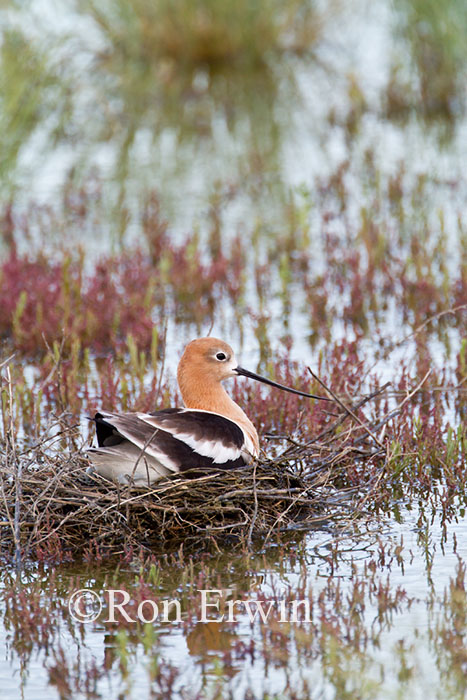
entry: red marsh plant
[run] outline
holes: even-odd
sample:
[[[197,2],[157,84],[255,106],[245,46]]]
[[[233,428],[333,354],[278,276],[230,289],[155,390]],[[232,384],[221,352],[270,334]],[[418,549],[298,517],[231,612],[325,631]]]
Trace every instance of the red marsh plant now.
[[[127,334],[131,334],[145,348],[150,342],[153,324],[151,313],[155,303],[155,285],[151,279],[153,272],[151,268],[139,253],[129,256],[124,255],[107,259],[98,264],[91,276],[85,277],[83,256],[74,259],[67,254],[57,263],[40,254],[34,260],[13,251],[0,268],[0,334],[5,338],[10,338],[16,350],[31,355],[41,354],[57,340],[78,338],[83,345],[91,346],[97,353],[120,347]]]
[[[158,331],[169,317],[185,334],[191,327],[195,336],[215,318],[223,318],[223,327],[242,331],[245,317],[252,326],[260,349],[261,370],[285,384],[309,388],[314,393],[319,391],[305,370],[281,358],[272,362],[271,322],[280,307],[285,357],[289,349],[292,313],[299,313],[311,343],[316,345],[318,375],[350,404],[354,396],[377,387],[377,379],[369,364],[368,354],[391,361],[390,352],[402,339],[397,333],[416,331],[409,354],[416,358],[410,371],[403,366],[394,367],[393,388],[400,397],[411,393],[420,381],[422,385],[390,425],[393,444],[389,462],[395,477],[427,489],[442,475],[451,485],[458,484],[465,453],[463,439],[457,437],[457,461],[446,457],[447,410],[463,409],[462,388],[465,376],[465,343],[457,353],[449,331],[453,328],[463,335],[467,318],[465,264],[448,273],[444,230],[435,231],[426,216],[411,237],[399,208],[403,174],[385,184],[395,204],[387,208],[376,198],[374,216],[364,207],[357,219],[350,215],[345,165],[321,184],[322,199],[315,212],[321,228],[313,240],[304,217],[291,208],[290,229],[270,240],[256,230],[246,244],[239,235],[226,241],[216,209],[206,237],[191,233],[176,243],[160,213],[157,198],[149,199],[140,218],[144,236],[141,247],[105,256],[93,264],[79,251],[73,254],[58,247],[52,253],[36,252],[20,253],[16,241],[25,226],[7,210],[3,223],[9,250],[0,265],[0,335],[19,357],[34,357],[34,378],[29,377],[20,364],[12,365],[14,392],[14,425],[28,436],[39,436],[50,415],[63,416],[66,411],[76,416],[102,406],[110,409],[147,410],[178,403],[174,387],[166,380],[163,363],[164,348]],[[261,433],[303,438],[320,433],[331,419],[324,406],[238,381],[232,393],[257,423]],[[441,340],[447,352],[457,359],[456,382],[447,371],[425,376],[435,365],[432,338]],[[384,394],[360,416],[376,418],[380,407],[386,414],[391,406]],[[50,211],[39,226],[55,221],[57,230],[64,228],[59,216]],[[449,405],[446,391],[456,391],[456,406]],[[356,463],[353,482],[365,477]],[[427,189],[418,181],[416,197],[421,198]],[[369,177],[375,166],[368,162]]]
[[[221,229],[220,213],[216,210],[210,220],[206,237],[191,233],[175,244],[168,222],[162,218],[157,197],[149,197],[141,213],[142,246],[101,258],[93,264],[80,253],[70,253],[57,244],[52,254],[40,252],[18,253],[16,240],[29,236],[27,225],[7,208],[2,225],[10,253],[0,266],[0,335],[26,356],[44,352],[47,345],[65,336],[69,346],[77,338],[82,346],[98,354],[122,348],[130,334],[140,349],[150,349],[153,329],[169,317],[177,324],[193,325],[193,334],[199,334],[217,318],[231,317],[230,328],[237,328],[242,336],[247,303],[257,321],[256,329],[261,348],[265,344],[272,300],[280,302],[282,327],[288,334],[292,310],[302,314],[311,343],[320,346],[334,340],[339,322],[347,333],[375,338],[380,342],[393,335],[395,326],[405,324],[413,330],[437,313],[442,315],[433,327],[442,339],[450,325],[463,329],[467,312],[460,312],[467,298],[465,266],[462,262],[453,271],[448,267],[449,252],[443,227],[436,229],[425,214],[412,235],[397,209],[384,207],[378,199],[374,201],[375,213],[364,205],[357,220],[349,212],[351,197],[346,180],[348,166],[344,165],[317,188],[323,197],[315,211],[320,227],[313,237],[305,215],[291,205],[289,231],[254,231],[247,237],[228,238]],[[47,217],[36,215],[36,228],[63,231],[67,228],[59,213],[48,210]],[[427,186],[418,182],[417,200],[426,192]],[[393,180],[384,183],[389,194],[396,189]],[[445,314],[450,309],[458,308],[460,313]],[[376,166],[368,164],[369,177]]]
[[[167,314],[177,323],[194,324],[198,331],[217,312],[220,299],[239,304],[243,296],[245,256],[238,237],[232,241],[225,254],[220,253],[214,258],[204,253],[197,234],[189,236],[179,245],[172,242],[162,222],[149,212],[142,217],[149,251],[138,249],[100,258],[91,270],[85,264],[84,255],[62,252],[50,257],[43,253],[19,254],[11,236],[9,256],[0,264],[0,333],[18,352],[31,356],[43,354],[48,346],[65,338],[68,347],[78,340],[83,348],[89,347],[95,355],[124,348],[128,336],[132,337],[139,349],[150,350],[154,326],[163,327]]]

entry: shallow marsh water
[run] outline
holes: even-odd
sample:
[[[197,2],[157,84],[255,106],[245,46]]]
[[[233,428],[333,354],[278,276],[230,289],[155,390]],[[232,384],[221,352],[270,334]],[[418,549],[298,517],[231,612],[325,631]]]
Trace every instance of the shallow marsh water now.
[[[298,543],[250,557],[224,555],[204,561],[190,561],[186,567],[163,565],[157,577],[149,566],[142,570],[121,566],[117,572],[105,566],[41,568],[23,574],[25,590],[40,596],[43,613],[54,620],[53,630],[40,634],[41,614],[26,623],[29,613],[9,597],[4,624],[6,652],[0,666],[3,682],[2,697],[44,698],[60,692],[64,697],[248,697],[377,698],[463,698],[466,692],[465,657],[462,650],[465,632],[465,522],[449,526],[446,542],[439,526],[417,523],[412,513],[404,511],[402,523],[373,523],[359,533],[315,532]],[[121,621],[117,626],[102,622],[108,618],[103,589],[138,590],[140,576],[145,584],[145,597],[151,589],[162,611],[162,600],[182,600],[182,622],[137,624]],[[233,622],[196,622],[201,610],[199,590],[222,589],[222,599],[262,600],[265,611],[272,601],[273,611],[266,623],[252,622],[242,608],[236,608]],[[105,606],[98,622],[71,626],[65,604],[67,592],[87,587],[101,595]],[[279,601],[288,595],[293,600],[310,600],[311,621],[279,622]],[[220,613],[211,606],[207,615],[215,621]],[[212,594],[208,602],[215,602],[221,594]],[[127,609],[132,618],[135,607]]]
[[[65,282],[58,303],[78,303],[67,291],[89,274],[82,298],[104,274],[95,262],[143,244],[157,260],[160,284],[141,312],[161,330],[168,319],[165,371],[171,377],[183,341],[211,329],[241,349],[243,365],[275,372],[274,356],[320,367],[329,380],[339,383],[339,368],[355,387],[358,359],[369,380],[356,388],[366,392],[374,379],[398,381],[403,367],[414,388],[431,365],[437,376],[426,396],[449,386],[439,415],[425,395],[413,411],[430,426],[439,419],[445,433],[465,423],[465,397],[459,389],[466,376],[466,309],[429,325],[425,336],[389,349],[433,316],[466,303],[467,124],[465,119],[466,13],[463,2],[291,3],[292,11],[304,11],[302,26],[280,15],[279,27],[268,24],[254,56],[242,44],[228,46],[241,67],[227,68],[218,52],[225,35],[225,16],[212,23],[210,2],[204,4],[209,19],[188,16],[185,43],[192,34],[190,61],[181,62],[165,2],[157,5],[167,42],[156,33],[150,2],[122,0],[115,3],[56,3],[46,0],[2,7],[2,72],[9,77],[9,98],[2,106],[2,199],[5,260],[13,246],[33,259],[42,249],[59,264],[68,248],[83,258],[75,277],[43,267],[21,273],[48,279],[45,300],[57,276]],[[467,692],[467,642],[465,484],[448,481],[456,462],[446,446],[446,470],[432,492],[403,481],[417,459],[428,473],[433,465],[409,453],[400,464],[401,489],[385,509],[341,528],[330,522],[323,531],[293,534],[256,554],[188,552],[120,562],[29,563],[18,577],[10,563],[2,564],[0,605],[2,612],[0,675],[3,698],[179,697],[184,698],[464,698]],[[116,337],[114,373],[100,373],[110,351],[86,325],[86,347],[69,351],[87,388],[55,387],[58,364],[36,357],[37,345],[60,343],[61,316],[32,334],[35,318],[48,309],[32,307],[29,327],[13,273],[2,301],[19,294],[12,318],[1,319],[6,358],[12,349],[24,354],[11,369],[18,390],[15,423],[18,437],[40,438],[47,430],[47,415],[68,409],[75,420],[104,400],[135,409],[150,396],[161,364],[150,333],[131,322],[118,335],[114,316],[101,322],[110,346]],[[241,612],[232,623],[199,623],[199,589],[221,589],[228,595],[277,602],[285,595],[311,601],[311,622],[282,623],[272,616],[265,625]],[[106,604],[102,590],[121,586],[140,597],[181,598],[184,613],[179,624],[104,623]],[[101,595],[105,611],[96,622],[82,625],[72,621],[67,606],[70,593],[87,587]],[[240,258],[239,271],[226,292],[215,264],[224,251],[228,273]],[[217,54],[199,57],[199,29],[208,28]],[[214,287],[214,294],[185,283],[191,277]],[[262,432],[284,426],[261,415]],[[121,293],[127,278],[117,273],[112,295]],[[228,7],[241,24],[246,6]],[[263,5],[269,14],[280,11],[272,1]],[[465,435],[456,459],[465,461]],[[84,370],[76,358],[89,351]],[[229,249],[238,234],[241,247]],[[166,219],[167,237],[158,236]]]

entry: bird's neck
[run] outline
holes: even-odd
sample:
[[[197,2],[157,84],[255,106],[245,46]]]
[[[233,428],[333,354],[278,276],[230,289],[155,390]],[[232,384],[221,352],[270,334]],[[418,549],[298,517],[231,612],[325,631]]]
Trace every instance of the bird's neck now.
[[[259,440],[257,432],[254,426],[245,413],[240,407],[227,393],[221,384],[217,382],[212,385],[208,382],[201,386],[197,384],[196,389],[192,389],[189,383],[185,383],[179,379],[179,383],[180,389],[185,406],[189,408],[210,411],[225,416],[239,425],[250,438],[254,447],[254,456],[257,456],[259,449]]]

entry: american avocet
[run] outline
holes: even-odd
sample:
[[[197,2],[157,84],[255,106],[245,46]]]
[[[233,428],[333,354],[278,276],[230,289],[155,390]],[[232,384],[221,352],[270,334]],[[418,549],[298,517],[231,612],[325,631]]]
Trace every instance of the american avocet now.
[[[131,480],[137,485],[149,485],[163,476],[194,469],[199,471],[208,468],[230,469],[247,464],[259,454],[259,441],[256,429],[245,413],[228,395],[221,384],[223,380],[240,375],[245,376],[292,393],[311,398],[324,399],[277,383],[238,366],[233,350],[228,344],[216,338],[208,337],[191,341],[186,347],[178,367],[177,378],[185,407],[160,410],[153,413],[122,413],[98,412],[95,417],[98,447],[89,449],[89,455],[98,473],[108,479],[125,483]]]

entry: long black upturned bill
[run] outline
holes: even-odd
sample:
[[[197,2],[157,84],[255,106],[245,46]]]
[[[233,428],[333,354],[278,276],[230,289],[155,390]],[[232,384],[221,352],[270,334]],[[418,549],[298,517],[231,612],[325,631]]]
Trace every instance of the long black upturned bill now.
[[[237,367],[233,370],[239,375],[244,376],[258,381],[291,393],[298,394],[298,395],[319,400],[324,400],[329,401],[330,399],[326,397],[318,396],[298,390],[293,388],[287,387],[278,383],[254,373],[241,367]]]

